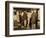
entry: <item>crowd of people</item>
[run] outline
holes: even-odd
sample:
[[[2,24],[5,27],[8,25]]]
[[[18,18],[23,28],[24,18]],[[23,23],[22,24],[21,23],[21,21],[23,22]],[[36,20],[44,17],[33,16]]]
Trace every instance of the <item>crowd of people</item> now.
[[[25,28],[25,29],[36,29],[37,26],[37,21],[38,21],[38,9],[34,9],[29,11],[27,9],[26,11],[24,10],[23,12],[22,10],[17,10],[17,12],[16,12],[16,17],[13,17],[16,18],[16,21],[14,22],[15,23],[15,27],[16,27],[16,24],[19,26],[20,25],[20,27],[18,27],[18,30],[20,28],[20,29]],[[21,26],[24,26],[21,28]],[[17,22],[17,23],[15,23],[15,22]],[[17,21],[17,20],[19,20]],[[18,17],[17,16],[18,16]],[[17,17],[17,18],[16,18]]]

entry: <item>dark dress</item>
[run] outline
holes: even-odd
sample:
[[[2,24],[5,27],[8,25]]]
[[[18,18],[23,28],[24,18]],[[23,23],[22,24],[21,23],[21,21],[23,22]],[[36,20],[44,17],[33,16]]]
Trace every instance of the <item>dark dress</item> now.
[[[33,13],[31,16],[31,25],[34,24],[36,25],[37,28],[37,22],[38,14],[37,13]]]
[[[25,21],[26,19],[26,28],[28,23],[28,18],[26,13],[24,11],[23,17]]]

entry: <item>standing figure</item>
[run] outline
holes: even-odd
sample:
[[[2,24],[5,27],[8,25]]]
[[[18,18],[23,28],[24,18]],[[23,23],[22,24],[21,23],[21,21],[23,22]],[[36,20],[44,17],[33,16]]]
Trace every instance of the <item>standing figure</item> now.
[[[27,29],[30,29],[31,27],[31,16],[33,12],[34,11],[30,11],[26,13],[28,13],[27,17],[28,15],[28,22]]]
[[[23,15],[24,21],[24,26],[28,27],[27,26],[27,22],[28,24],[27,20],[28,16],[27,18],[27,12],[25,10]]]
[[[24,25],[24,23],[23,12],[20,12],[19,15],[20,24],[23,25]]]
[[[38,10],[34,9],[33,8],[33,12],[31,16],[31,23],[32,29],[36,29],[36,27],[37,15],[38,15],[36,11]]]

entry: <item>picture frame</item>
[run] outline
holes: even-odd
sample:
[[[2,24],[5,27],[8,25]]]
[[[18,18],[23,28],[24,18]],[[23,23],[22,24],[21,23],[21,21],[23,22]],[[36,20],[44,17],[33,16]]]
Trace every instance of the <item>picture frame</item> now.
[[[12,37],[12,36],[44,35],[45,34],[45,3],[35,3],[35,2],[17,2],[17,1],[5,1],[5,35],[6,37]],[[29,17],[31,17],[31,13],[28,12],[36,12],[36,11],[33,10],[37,10],[37,14],[36,15],[38,14],[37,18],[40,20],[38,24],[38,21],[36,22],[37,24],[36,25],[37,25],[37,27],[35,27],[35,23],[34,26],[33,25],[31,27],[30,26],[28,26],[29,25],[29,22],[28,22],[29,20],[27,21],[27,20],[21,21],[20,19],[19,21],[21,21],[21,22],[18,23],[18,19],[19,19],[19,17],[17,17],[17,15],[18,13],[23,12],[23,13],[20,14],[23,15],[24,12],[25,16],[24,17],[26,16],[26,14],[25,13],[27,13],[27,16],[28,18],[25,19],[29,19]],[[25,25],[23,26],[24,28],[23,29],[21,27],[18,27],[20,25],[21,26],[23,25],[23,22],[24,24],[27,24],[27,27],[25,27]],[[32,24],[33,23],[32,20],[31,20],[30,24]],[[17,20],[17,21],[14,22],[14,19]],[[38,17],[40,13],[40,17]],[[38,10],[41,10],[38,12]],[[16,23],[18,26],[16,26]],[[40,25],[39,27],[38,25]],[[28,27],[30,27],[29,29]],[[15,26],[14,23],[15,23]],[[22,22],[22,25],[21,25]],[[18,11],[20,11],[18,12]],[[17,14],[16,14],[17,13]],[[15,16],[16,15],[16,16]],[[33,16],[33,15],[32,15]],[[22,18],[21,19],[22,19]],[[35,18],[36,19],[36,18]],[[40,19],[39,19],[40,18]],[[25,22],[26,21],[26,22]],[[27,23],[28,22],[28,23]],[[17,27],[17,28],[16,28]]]

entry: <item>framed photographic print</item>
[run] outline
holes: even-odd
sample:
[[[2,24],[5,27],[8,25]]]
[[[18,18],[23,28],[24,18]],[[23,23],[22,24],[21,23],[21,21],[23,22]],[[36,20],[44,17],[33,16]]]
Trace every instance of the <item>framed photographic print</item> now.
[[[45,34],[45,4],[43,3],[38,3],[26,2],[22,2],[10,1],[6,1],[5,4],[5,36],[9,37],[14,36],[21,36],[34,35],[41,35]]]

